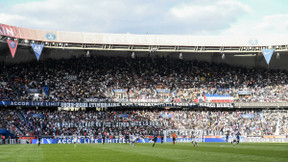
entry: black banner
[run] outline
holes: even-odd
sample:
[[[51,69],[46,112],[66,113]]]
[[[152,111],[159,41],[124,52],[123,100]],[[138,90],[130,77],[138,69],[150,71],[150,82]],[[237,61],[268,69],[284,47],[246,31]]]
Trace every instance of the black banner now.
[[[110,102],[112,103],[106,102],[53,102],[23,101],[0,101],[0,106],[9,106],[38,107],[56,107],[83,108],[98,108],[119,107],[172,107],[170,108],[177,107],[185,107],[189,108],[198,107],[219,108],[233,108],[235,104],[231,103],[160,103],[150,102],[152,103],[146,102],[142,103],[136,102]]]

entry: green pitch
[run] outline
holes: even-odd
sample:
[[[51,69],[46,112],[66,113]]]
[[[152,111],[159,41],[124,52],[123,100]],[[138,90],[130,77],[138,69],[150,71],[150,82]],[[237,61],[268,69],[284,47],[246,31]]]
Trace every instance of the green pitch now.
[[[199,148],[195,148],[191,143],[178,143],[174,146],[172,143],[158,144],[152,149],[152,144],[145,143],[147,144],[136,144],[134,150],[127,144],[105,144],[104,146],[101,144],[78,144],[76,148],[74,148],[73,144],[60,144],[42,145],[39,147],[36,145],[0,145],[0,161],[3,162],[15,161],[24,162],[28,161],[31,162],[37,162],[48,161],[55,162],[66,161],[70,162],[93,161],[105,162],[103,161],[120,162],[126,162],[130,161],[135,162],[140,162],[144,161],[151,162],[162,162],[176,161],[180,162],[191,161],[240,161],[244,162],[251,161],[265,161],[269,162],[276,161],[288,161],[288,143],[242,143],[234,147],[230,144],[226,143],[199,143]]]

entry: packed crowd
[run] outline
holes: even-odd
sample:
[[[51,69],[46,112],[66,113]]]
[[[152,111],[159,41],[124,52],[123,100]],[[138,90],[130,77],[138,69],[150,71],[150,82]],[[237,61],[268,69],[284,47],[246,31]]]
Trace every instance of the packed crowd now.
[[[205,135],[223,135],[230,131],[239,130],[240,133],[245,136],[281,135],[288,135],[288,116],[287,109],[281,112],[273,111],[264,111],[260,110],[256,111],[247,111],[243,110],[239,111],[222,111],[218,110],[202,111],[185,111],[151,110],[107,111],[70,111],[26,110],[17,111],[15,110],[1,110],[0,112],[2,117],[0,121],[0,127],[9,128],[10,131],[11,125],[18,128],[18,133],[15,129],[12,131],[18,135],[35,136],[41,135],[46,136],[71,136],[75,132],[80,135],[99,134],[104,132],[108,135],[113,136],[117,136],[125,134],[125,132],[130,132],[141,135],[151,135],[155,131],[160,131],[171,129],[175,129],[182,130],[186,129],[203,130]]]
[[[8,110],[0,109],[0,128],[5,129],[9,131],[15,135],[23,135],[22,129],[23,131],[26,126],[19,116],[16,110]]]
[[[46,60],[42,62],[37,62],[23,63],[15,65],[1,65],[0,72],[0,88],[1,100],[44,101],[49,101],[84,102],[90,99],[99,99],[107,101],[117,101],[121,102],[130,101],[138,101],[143,102],[147,101],[160,102],[203,102],[202,97],[208,94],[226,95],[233,97],[235,102],[286,102],[288,98],[287,72],[278,70],[256,69],[251,69],[223,64],[161,58],[152,58],[148,57],[142,58],[108,57],[81,57],[64,60]]]

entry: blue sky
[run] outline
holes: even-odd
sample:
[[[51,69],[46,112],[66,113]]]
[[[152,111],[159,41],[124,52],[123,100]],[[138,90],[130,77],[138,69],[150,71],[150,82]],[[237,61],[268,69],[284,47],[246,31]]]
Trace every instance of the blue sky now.
[[[65,31],[102,33],[160,34],[187,35],[225,35],[242,35],[252,36],[265,35],[288,35],[288,0],[144,0],[82,0],[0,0],[0,23],[37,29]]]

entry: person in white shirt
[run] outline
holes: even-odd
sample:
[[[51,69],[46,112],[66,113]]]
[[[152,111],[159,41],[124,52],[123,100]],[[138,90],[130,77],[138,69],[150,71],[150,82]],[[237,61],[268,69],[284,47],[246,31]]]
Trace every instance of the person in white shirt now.
[[[196,138],[197,138],[196,134],[192,132],[191,138],[192,142],[192,144],[193,144],[195,148],[196,145],[198,149],[198,144]]]
[[[232,141],[234,147],[235,145],[235,144],[237,140],[236,136],[237,138],[237,134],[236,129],[234,132],[233,130],[231,137],[232,135]]]
[[[133,150],[134,148],[134,144],[135,146],[136,139],[135,135],[131,134],[130,137],[130,145],[132,148]]]
[[[94,141],[94,137],[92,132],[90,135],[90,143],[92,144]]]
[[[73,137],[73,140],[74,146],[76,149],[77,137],[78,139],[76,132],[75,132],[72,137]]]

